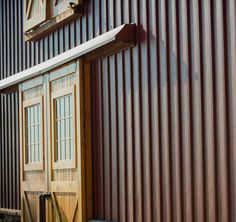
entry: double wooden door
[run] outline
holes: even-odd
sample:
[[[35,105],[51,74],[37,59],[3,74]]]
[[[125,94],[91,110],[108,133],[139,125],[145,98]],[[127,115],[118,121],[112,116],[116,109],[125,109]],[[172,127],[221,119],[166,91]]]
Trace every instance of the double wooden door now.
[[[91,208],[91,187],[92,183],[91,178],[90,125],[90,96],[89,65],[84,65],[82,60],[78,60],[57,69],[49,72],[23,83],[19,85],[20,93],[21,159],[21,169],[22,221],[40,221],[40,218],[45,217],[47,221],[86,221],[92,217]],[[47,194],[45,199],[45,215],[40,214],[40,206],[39,197],[43,194]]]

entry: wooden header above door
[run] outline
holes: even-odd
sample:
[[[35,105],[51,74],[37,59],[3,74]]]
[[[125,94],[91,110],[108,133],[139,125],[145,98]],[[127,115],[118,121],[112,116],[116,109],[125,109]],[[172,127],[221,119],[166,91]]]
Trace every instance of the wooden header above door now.
[[[136,44],[136,24],[124,24],[99,36],[77,46],[67,51],[44,62],[25,70],[15,74],[15,75],[6,78],[0,81],[0,93],[7,93],[9,88],[13,86],[22,82],[40,75],[48,71],[58,67],[64,64],[80,57],[85,57],[86,60],[90,60],[99,58],[110,55],[133,46]]]

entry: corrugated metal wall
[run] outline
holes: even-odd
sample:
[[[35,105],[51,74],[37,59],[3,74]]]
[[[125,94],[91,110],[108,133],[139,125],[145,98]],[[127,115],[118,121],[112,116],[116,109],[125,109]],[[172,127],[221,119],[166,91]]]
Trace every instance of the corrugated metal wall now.
[[[19,196],[20,180],[19,161],[20,163],[19,154],[19,146],[18,127],[19,129],[18,120],[18,93],[13,93],[7,96],[1,95],[0,100],[1,107],[0,108],[0,208],[8,208],[19,209],[20,205]]]
[[[20,172],[19,168],[20,164],[19,153],[19,130],[18,107],[19,107],[18,100],[18,92],[14,92],[7,95],[0,95],[0,208],[7,208],[20,209]],[[0,79],[6,78],[6,77],[23,69],[22,50],[21,20],[18,19],[21,12],[21,7],[18,1],[0,1]]]
[[[87,0],[83,17],[35,43],[24,43],[22,31],[22,1],[14,0],[5,0],[0,2],[0,69],[2,78],[39,63],[111,29],[123,23],[135,22],[138,26],[137,35],[138,44],[134,48],[93,63],[92,88],[93,115],[94,213],[96,218],[124,221],[236,221],[236,77],[236,4],[234,0],[129,0]],[[1,197],[6,195],[13,196],[12,189],[8,186],[11,182],[5,169],[13,169],[13,175],[17,172],[18,163],[16,157],[6,158],[8,153],[17,153],[18,149],[13,148],[14,138],[18,138],[18,127],[9,127],[10,115],[15,117],[13,123],[17,124],[17,109],[11,109],[12,104],[18,108],[17,93],[1,98],[1,155]],[[8,199],[0,198],[1,206],[18,208],[19,204],[6,203]],[[12,168],[9,165],[15,164]],[[14,143],[16,148],[18,143]]]
[[[235,9],[235,1],[212,1],[161,0],[157,1],[112,1],[107,5],[103,2],[97,9],[104,19],[95,24],[95,29],[102,29],[107,26],[112,27],[124,22],[136,22],[139,28],[137,47],[101,60],[94,64],[93,83],[93,94],[94,178],[96,186],[94,188],[94,204],[95,214],[97,218],[127,221],[236,221],[236,195],[235,191],[236,147],[235,135],[236,125],[236,104]]]

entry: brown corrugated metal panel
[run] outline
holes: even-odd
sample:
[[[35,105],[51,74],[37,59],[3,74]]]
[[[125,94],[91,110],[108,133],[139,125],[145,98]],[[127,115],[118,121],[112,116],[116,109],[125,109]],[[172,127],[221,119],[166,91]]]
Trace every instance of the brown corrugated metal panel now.
[[[236,83],[235,58],[236,46],[235,39],[235,1],[204,1],[186,0],[174,1],[161,0],[157,1],[125,1],[101,2],[97,10],[105,16],[104,20],[98,21],[97,29],[102,30],[124,22],[135,22],[139,26],[137,47],[101,60],[94,63],[92,80],[93,120],[94,186],[94,212],[96,218],[126,221],[235,221],[236,198],[235,187],[235,151],[236,147],[235,136]],[[109,14],[115,11],[115,15]]]
[[[0,110],[0,167],[0,204],[1,208],[7,208],[20,209],[19,193],[20,195],[20,182],[19,165],[20,161],[19,157],[19,153],[18,128],[19,130],[18,121],[18,93],[17,92],[6,95],[8,96],[2,95],[0,97],[0,101],[1,105]]]
[[[34,43],[23,43],[23,1],[15,0],[2,0],[0,4],[0,73],[3,78],[41,62],[124,23],[134,22],[138,25],[137,34],[137,47],[98,61],[93,63],[92,88],[93,115],[94,213],[96,218],[126,221],[236,221],[236,90],[236,4],[234,0],[120,0],[85,0],[84,16]],[[1,174],[0,178],[1,190],[0,207],[19,208],[19,183],[14,189],[11,176],[13,181],[19,182],[18,157],[19,148],[18,137],[18,97],[16,92],[6,96],[1,96]]]
[[[18,117],[18,92],[14,92],[7,95],[0,95],[0,166],[0,208],[7,208],[20,209],[20,202],[19,197],[20,193],[19,154],[19,137],[18,132],[19,128]],[[18,1],[0,1],[0,75],[0,79],[2,79],[21,70],[19,61],[21,48],[19,48],[19,39],[15,36],[21,32],[19,32],[18,21],[17,17],[12,16],[21,8],[18,9]]]

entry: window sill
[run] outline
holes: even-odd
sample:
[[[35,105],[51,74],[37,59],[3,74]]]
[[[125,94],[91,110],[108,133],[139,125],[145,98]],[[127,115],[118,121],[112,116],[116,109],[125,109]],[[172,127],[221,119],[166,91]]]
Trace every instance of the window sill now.
[[[53,167],[54,171],[56,169],[71,169],[76,168],[76,165],[75,160],[61,160],[53,163]]]
[[[24,167],[24,171],[31,171],[44,170],[44,168],[43,163],[28,163],[30,164],[25,164]]]

